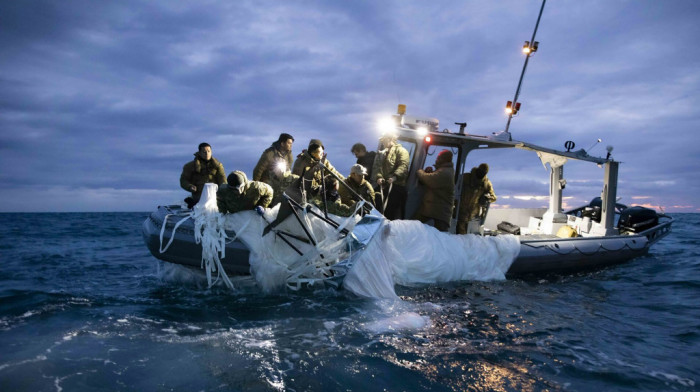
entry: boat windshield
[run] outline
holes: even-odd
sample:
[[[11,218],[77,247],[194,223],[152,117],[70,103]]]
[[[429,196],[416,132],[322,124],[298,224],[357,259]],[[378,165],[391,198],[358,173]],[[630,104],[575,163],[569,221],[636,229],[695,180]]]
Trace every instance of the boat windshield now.
[[[453,162],[459,162],[460,153],[461,149],[460,146],[450,145],[431,144],[427,146],[426,155],[423,167],[434,165],[437,157],[440,152],[444,150],[452,151],[453,156]],[[455,178],[454,180],[456,184],[459,175],[459,171],[455,169]]]
[[[414,158],[417,146],[415,142],[410,140],[398,139],[397,142],[401,145],[408,151],[409,155],[409,160],[408,167],[410,168]]]

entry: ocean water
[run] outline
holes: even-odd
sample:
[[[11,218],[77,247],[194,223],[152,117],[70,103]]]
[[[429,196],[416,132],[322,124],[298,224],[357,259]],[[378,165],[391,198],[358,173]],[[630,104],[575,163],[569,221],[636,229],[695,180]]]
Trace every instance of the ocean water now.
[[[236,282],[241,289],[234,293],[223,287],[206,288],[200,274],[158,261],[146,250],[139,230],[148,213],[71,213],[67,214],[0,214],[0,391],[148,390],[165,391],[526,391],[556,390],[577,391],[692,391],[700,389],[700,214],[676,214],[672,233],[652,248],[649,254],[625,264],[591,272],[491,282],[463,282],[447,285],[396,289],[402,301],[360,299],[346,292],[322,289],[263,295],[246,280]]]

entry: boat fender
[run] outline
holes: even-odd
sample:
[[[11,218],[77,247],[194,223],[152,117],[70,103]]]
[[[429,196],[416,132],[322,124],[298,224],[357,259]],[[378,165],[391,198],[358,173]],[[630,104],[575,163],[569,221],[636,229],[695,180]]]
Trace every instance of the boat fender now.
[[[573,238],[578,236],[575,229],[573,227],[566,225],[568,226],[564,226],[560,227],[556,234],[557,237],[562,238]]]
[[[497,225],[497,229],[504,232],[516,235],[520,235],[520,227],[511,223],[506,221],[503,221]]]

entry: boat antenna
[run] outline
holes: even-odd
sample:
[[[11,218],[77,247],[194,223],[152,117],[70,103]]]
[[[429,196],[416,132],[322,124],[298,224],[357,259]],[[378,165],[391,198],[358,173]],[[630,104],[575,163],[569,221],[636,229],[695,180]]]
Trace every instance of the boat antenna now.
[[[591,150],[601,142],[602,142],[602,139],[600,138],[598,138],[596,142],[595,141],[593,145],[591,145],[591,147],[585,152],[590,153]]]
[[[508,120],[505,128],[505,132],[507,135],[513,115],[516,115],[520,108],[520,103],[518,100],[524,76],[530,56],[537,51],[539,43],[535,39],[536,34],[544,8],[546,0],[543,0],[537,21],[530,41],[525,41],[525,43],[522,50],[526,55],[523,68],[520,77],[513,101],[508,101],[506,107],[506,112],[508,115]]]

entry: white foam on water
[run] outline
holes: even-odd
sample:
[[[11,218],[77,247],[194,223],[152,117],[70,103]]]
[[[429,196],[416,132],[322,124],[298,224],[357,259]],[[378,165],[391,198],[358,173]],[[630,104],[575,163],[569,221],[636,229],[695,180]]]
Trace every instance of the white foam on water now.
[[[164,282],[175,283],[200,288],[206,288],[208,284],[206,275],[204,271],[198,268],[194,268],[172,263],[161,263],[157,278]],[[236,292],[246,291],[256,286],[256,283],[251,276],[230,276],[230,281],[234,284]],[[213,284],[213,287],[225,287],[225,283],[220,279]]]
[[[429,317],[420,315],[414,312],[407,312],[398,315],[362,324],[362,327],[366,330],[374,334],[379,334],[391,332],[402,332],[419,330],[430,325],[430,321]]]
[[[666,380],[670,382],[679,384],[685,387],[694,387],[696,382],[691,379],[684,378],[677,375],[663,372],[655,371],[648,373],[653,377]]]

